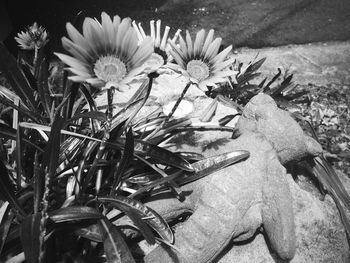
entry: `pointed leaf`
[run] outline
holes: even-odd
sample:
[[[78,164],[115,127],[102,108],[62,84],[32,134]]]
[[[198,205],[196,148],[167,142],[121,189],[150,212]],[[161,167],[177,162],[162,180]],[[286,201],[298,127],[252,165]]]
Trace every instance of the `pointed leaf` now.
[[[173,233],[168,225],[164,219],[160,215],[150,208],[144,205],[140,202],[136,200],[129,198],[121,196],[117,196],[112,198],[110,197],[101,197],[97,199],[103,203],[108,203],[113,206],[127,214],[131,211],[137,214],[141,218],[159,234],[159,236],[171,243],[173,243],[174,239]]]
[[[103,241],[102,232],[101,228],[99,224],[92,224],[86,227],[82,227],[75,230],[74,233],[78,235],[93,241],[97,242],[101,242]]]
[[[78,93],[79,87],[82,84],[75,82],[71,85],[70,91],[68,104],[66,110],[66,119],[67,119],[71,118],[73,113],[73,109],[76,99]],[[68,92],[68,88],[66,91]]]
[[[16,140],[17,133],[16,129],[14,129],[2,123],[0,123],[0,137],[7,139]],[[35,144],[30,141],[27,139],[23,138],[23,142],[24,142],[30,145],[35,148],[41,152],[43,152],[43,150]]]
[[[2,160],[0,160],[0,198],[9,202],[13,209],[17,210],[20,214],[21,216],[25,216],[26,214],[24,210],[20,204],[15,194],[15,190],[14,186],[9,177],[9,172],[6,167]]]
[[[83,206],[70,206],[72,207],[67,207],[48,212],[49,218],[55,223],[67,222],[72,221],[83,220],[94,219],[98,219],[102,218],[102,216],[100,212],[99,212],[95,209],[91,207]]]
[[[11,213],[10,209],[9,208],[6,204],[10,204],[7,202],[1,207],[2,211],[4,208],[4,214],[1,221],[0,236],[0,255],[2,255],[2,253],[1,253],[5,243],[8,236],[11,224],[12,224],[15,217],[15,214]]]
[[[135,148],[135,152],[142,155],[151,157],[164,163],[168,165],[182,169],[186,171],[193,171],[193,167],[185,160],[179,156],[175,154],[170,151],[142,140],[135,140],[136,143]]]
[[[204,159],[192,164],[192,166],[196,172],[193,174],[186,173],[183,177],[176,180],[177,183],[182,185],[199,179],[233,164],[245,159],[249,157],[249,152],[241,150],[242,151],[236,151],[230,152],[223,154],[218,155]]]
[[[32,110],[36,110],[36,105],[35,100],[33,95],[33,91],[22,71],[18,66],[15,59],[6,48],[4,44],[0,41],[0,70],[8,81],[15,92],[21,99],[24,103],[28,103],[28,105]]]
[[[107,261],[109,263],[136,263],[132,256],[130,251],[122,236],[121,232],[112,224],[108,220],[104,218],[99,221],[102,230],[103,238],[103,243]]]
[[[125,144],[122,158],[121,160],[114,176],[114,180],[112,190],[113,192],[115,188],[119,183],[121,178],[133,158],[134,148],[134,136],[132,130],[132,128],[130,128],[127,133],[126,136]]]
[[[30,215],[25,218],[22,223],[20,231],[21,241],[26,260],[26,261],[30,263],[34,263],[39,262],[40,248],[40,237],[41,233],[40,229],[41,221],[41,213],[35,213],[37,214]]]
[[[65,126],[70,123],[72,123],[77,120],[81,118],[86,118],[95,119],[104,122],[108,121],[107,120],[107,118],[105,114],[101,112],[97,111],[88,111],[90,112],[86,112],[78,114],[77,114],[68,120],[66,121]]]
[[[43,58],[38,67],[38,78],[37,82],[38,92],[41,103],[41,104],[47,115],[48,116],[50,115],[50,111],[51,99],[49,89],[48,81],[49,77],[49,73],[48,70],[49,64],[46,58]]]
[[[50,137],[45,149],[44,154],[43,165],[44,169],[48,168],[48,176],[52,179],[55,175],[58,164],[60,149],[60,140],[61,130],[63,126],[64,122],[63,118],[59,116],[58,115],[55,119],[51,129]]]

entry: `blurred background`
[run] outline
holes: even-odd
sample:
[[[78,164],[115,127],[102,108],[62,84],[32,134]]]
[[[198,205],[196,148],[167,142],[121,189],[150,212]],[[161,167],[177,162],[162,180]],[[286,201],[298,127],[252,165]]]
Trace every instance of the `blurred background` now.
[[[223,37],[225,44],[233,44],[235,48],[242,47],[258,48],[269,46],[274,46],[350,39],[350,0],[220,0],[98,0],[34,0],[28,1],[2,0],[0,4],[0,37],[12,52],[16,52],[16,44],[13,39],[15,35],[29,25],[36,21],[50,32],[51,44],[55,50],[60,50],[60,39],[65,33],[65,22],[74,20],[78,12],[83,11],[82,17],[90,16],[99,18],[101,11],[105,11],[110,15],[117,14],[122,17],[128,16],[140,22],[148,29],[148,20],[161,18],[164,23],[172,27],[172,33],[178,28],[185,29],[195,32],[202,28],[208,29],[214,28],[219,36]]]

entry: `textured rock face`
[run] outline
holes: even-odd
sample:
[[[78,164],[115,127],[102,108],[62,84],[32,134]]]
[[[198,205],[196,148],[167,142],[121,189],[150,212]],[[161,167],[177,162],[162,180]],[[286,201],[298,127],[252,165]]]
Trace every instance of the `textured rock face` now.
[[[187,134],[174,140],[174,150],[202,152],[206,157],[229,151],[245,149],[251,152],[251,156],[247,161],[224,169],[198,181],[183,186],[182,190],[190,194],[182,203],[172,197],[150,200],[149,206],[153,208],[167,219],[172,219],[187,212],[194,213],[185,223],[179,224],[175,232],[176,245],[185,256],[190,256],[190,262],[279,262],[281,258],[288,259],[292,262],[349,262],[349,249],[345,233],[336,206],[328,195],[324,202],[309,192],[302,189],[284,169],[281,165],[307,156],[319,153],[321,149],[317,143],[305,135],[297,123],[285,112],[278,109],[270,97],[260,94],[247,105],[237,125],[240,136],[233,141],[227,133],[210,132]],[[159,247],[146,256],[145,262],[182,262],[181,256]]]
[[[350,262],[350,252],[344,228],[340,220],[339,214],[335,204],[331,198],[327,195],[324,201],[319,200],[318,198],[309,192],[302,189],[289,176],[288,181],[293,198],[293,207],[296,231],[296,254],[290,262],[295,263],[323,262],[326,263],[345,263]],[[243,244],[232,243],[223,252],[217,262],[224,263],[238,262],[242,263],[259,262],[274,263],[276,262],[271,254],[264,238],[263,234],[259,233],[251,242]],[[343,181],[346,186],[350,187],[350,181],[347,177],[343,176]]]

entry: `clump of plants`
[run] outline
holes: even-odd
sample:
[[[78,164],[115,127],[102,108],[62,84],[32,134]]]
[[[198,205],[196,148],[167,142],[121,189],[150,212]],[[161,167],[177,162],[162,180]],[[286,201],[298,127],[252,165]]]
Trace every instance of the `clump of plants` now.
[[[53,262],[84,261],[97,262],[134,262],[137,255],[129,250],[130,236],[126,233],[137,231],[150,244],[161,242],[171,245],[173,238],[172,230],[162,217],[141,202],[144,197],[164,191],[172,191],[179,199],[184,198],[178,186],[204,176],[209,173],[247,157],[248,153],[238,153],[235,157],[203,159],[199,154],[171,152],[157,145],[168,137],[177,133],[178,128],[185,129],[191,122],[187,119],[172,119],[174,110],[167,116],[158,110],[145,117],[137,117],[138,113],[147,100],[154,80],[170,62],[171,53],[177,60],[184,55],[175,44],[176,38],[168,41],[169,28],[160,36],[160,21],[151,22],[151,36],[146,36],[141,26],[133,26],[129,18],[109,17],[106,13],[102,13],[100,22],[91,18],[84,19],[82,35],[72,24],[67,23],[68,38],[62,37],[62,45],[70,55],[55,53],[68,67],[61,79],[57,80],[57,69],[50,64],[52,56],[48,48],[48,34],[45,29],[35,23],[19,34],[17,40],[22,49],[17,60],[7,51],[4,45],[0,45],[0,70],[8,85],[0,87],[0,101],[2,106],[0,129],[0,189],[2,202],[1,223],[2,237],[0,247],[2,261]],[[196,85],[209,78],[209,66],[193,56],[203,53],[201,58],[217,58],[217,66],[226,61],[226,53],[218,53],[219,39],[213,40],[213,30],[209,33],[204,44],[204,31],[201,31],[199,42],[185,44],[188,49],[195,49],[193,55],[187,57],[189,83]],[[116,111],[113,104],[115,91],[121,91],[136,79],[140,81],[140,87],[124,106]],[[107,94],[108,109],[99,111],[94,98],[101,94]],[[118,226],[118,221],[126,216],[129,220],[127,226]],[[172,45],[179,53],[168,50]],[[179,35],[181,46],[186,42]],[[190,79],[191,73],[196,78]],[[186,41],[190,38],[187,32]],[[225,75],[233,73],[229,70]]]
[[[100,20],[85,17],[81,34],[71,22],[66,25],[68,37],[62,37],[62,45],[68,54],[54,53],[67,67],[62,76],[52,62],[53,55],[49,49],[49,36],[44,28],[35,23],[19,34],[16,39],[21,47],[17,60],[0,43],[0,72],[6,81],[0,88],[0,175],[1,221],[0,260],[15,262],[134,262],[138,255],[128,246],[138,241],[139,233],[150,245],[160,241],[170,246],[174,240],[171,228],[162,217],[142,203],[143,198],[170,190],[179,199],[185,198],[178,187],[248,157],[249,153],[245,152],[205,159],[199,154],[194,153],[172,152],[160,146],[162,142],[180,132],[191,128],[191,120],[186,118],[174,119],[173,114],[190,86],[198,87],[209,96],[222,98],[241,107],[256,93],[265,92],[282,101],[291,101],[301,95],[288,93],[294,88],[291,75],[287,76],[283,82],[273,86],[278,76],[255,85],[250,84],[264,60],[250,64],[245,70],[230,55],[232,45],[220,51],[221,38],[214,38],[214,31],[200,30],[193,40],[188,30],[184,39],[179,31],[169,38],[170,27],[166,27],[162,35],[160,21],[150,23],[150,34],[146,33],[142,26],[129,18],[111,17],[103,12]],[[161,74],[166,74],[167,70],[175,71],[186,77],[187,83],[171,112],[166,116],[161,109],[144,116],[138,115],[149,97],[154,80]],[[115,107],[116,96],[136,81],[140,84],[138,89],[121,108]],[[101,110],[94,98],[106,95],[107,107]],[[117,222],[129,222],[122,225]]]

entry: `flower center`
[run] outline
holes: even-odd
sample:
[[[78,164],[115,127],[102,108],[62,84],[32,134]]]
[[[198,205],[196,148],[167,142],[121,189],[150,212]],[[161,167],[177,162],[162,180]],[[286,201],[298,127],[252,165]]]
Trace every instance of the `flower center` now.
[[[209,68],[207,64],[200,60],[191,60],[191,61],[187,63],[187,71],[191,77],[199,81],[201,81],[209,77]]]
[[[156,69],[160,67],[165,64],[164,58],[160,55],[156,53],[152,53],[149,59],[145,61],[145,66],[149,67],[153,69]]]
[[[118,82],[123,79],[124,76],[126,75],[127,71],[125,64],[118,58],[114,56],[109,55],[107,56],[103,56],[99,58],[96,62],[94,66],[94,71],[97,77],[102,80],[106,82]]]

